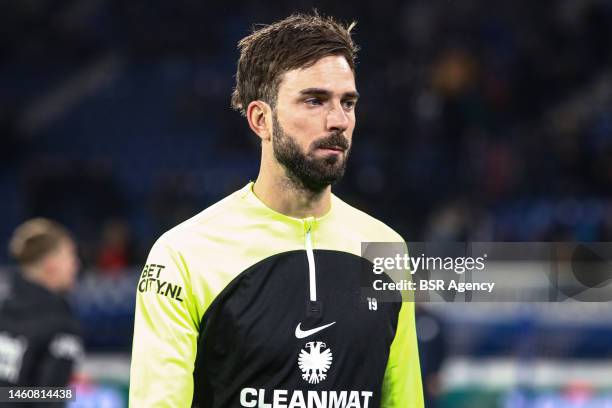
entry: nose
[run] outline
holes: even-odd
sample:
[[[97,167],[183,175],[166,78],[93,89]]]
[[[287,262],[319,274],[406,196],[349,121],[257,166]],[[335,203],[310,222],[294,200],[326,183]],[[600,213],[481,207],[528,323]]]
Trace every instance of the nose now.
[[[349,115],[343,108],[340,103],[335,103],[329,111],[327,117],[327,126],[328,130],[333,131],[338,131],[343,132],[348,128],[350,121]]]

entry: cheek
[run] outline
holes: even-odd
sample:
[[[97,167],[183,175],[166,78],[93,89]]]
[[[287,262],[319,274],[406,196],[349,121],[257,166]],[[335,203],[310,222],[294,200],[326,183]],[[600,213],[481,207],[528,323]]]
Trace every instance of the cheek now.
[[[313,140],[324,135],[325,127],[325,116],[323,110],[307,109],[301,106],[296,106],[291,109],[285,109],[279,112],[279,121],[285,132],[296,139],[302,144],[308,143]]]
[[[351,136],[355,128],[356,123],[354,115],[352,118],[351,116],[349,123],[346,133]]]
[[[323,115],[318,115],[311,112],[309,114],[301,115],[296,115],[287,121],[291,128],[293,128],[295,132],[302,132],[314,131],[323,127],[324,122],[324,118],[320,117]]]
[[[349,141],[352,145],[352,140],[353,132],[355,128],[355,122],[354,117],[350,122],[347,128],[344,133],[345,136]]]
[[[293,139],[299,145],[302,150],[306,150],[310,148],[311,144],[316,140],[325,134],[323,127],[321,126],[319,122],[311,118],[307,119],[301,119],[293,122],[290,126],[284,127],[285,133]]]

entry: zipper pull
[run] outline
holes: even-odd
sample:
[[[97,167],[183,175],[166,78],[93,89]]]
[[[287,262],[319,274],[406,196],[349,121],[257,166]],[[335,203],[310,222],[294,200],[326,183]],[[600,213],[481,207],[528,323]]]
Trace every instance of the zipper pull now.
[[[315,218],[313,217],[308,217],[304,219],[303,220],[304,231],[306,235],[307,234],[311,232],[313,224],[314,224],[315,220]]]

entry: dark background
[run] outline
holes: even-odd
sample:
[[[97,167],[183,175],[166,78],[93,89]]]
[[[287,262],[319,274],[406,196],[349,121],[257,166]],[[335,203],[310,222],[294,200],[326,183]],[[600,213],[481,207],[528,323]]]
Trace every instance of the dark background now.
[[[343,199],[388,223],[408,241],[445,240],[504,241],[612,241],[612,0],[401,1],[295,1],[272,5],[242,1],[229,2],[138,0],[7,0],[0,2],[0,245],[0,263],[11,263],[5,248],[13,228],[30,216],[47,216],[66,224],[76,236],[85,266],[75,304],[88,329],[88,350],[130,351],[134,281],[151,245],[162,232],[193,215],[257,177],[260,149],[244,118],[229,108],[238,51],[235,44],[257,23],[270,23],[295,11],[319,10],[346,22],[358,20],[354,38],[362,48],[358,62],[357,83],[360,94],[353,151],[347,175],[334,191]],[[455,329],[454,349],[466,355],[485,355],[536,356],[533,340],[555,339],[560,356],[595,358],[612,354],[608,332],[595,331],[578,340],[529,320],[534,314],[523,311],[509,326],[492,318]]]
[[[44,215],[68,224],[78,237],[87,265],[95,265],[109,240],[128,240],[129,263],[140,263],[156,236],[256,177],[260,150],[244,119],[228,107],[237,57],[236,42],[248,33],[253,23],[269,23],[296,10],[309,11],[313,6],[344,21],[358,20],[354,39],[362,46],[358,68],[358,89],[363,96],[358,107],[354,151],[347,176],[335,189],[339,195],[392,225],[409,241],[432,239],[526,240],[609,240],[612,234],[612,117],[612,80],[610,75],[612,48],[612,7],[609,1],[430,1],[336,2],[300,2],[267,8],[251,2],[213,3],[197,1],[19,0],[1,2],[0,129],[1,134],[0,189],[0,241],[5,243],[15,225],[29,217]]]

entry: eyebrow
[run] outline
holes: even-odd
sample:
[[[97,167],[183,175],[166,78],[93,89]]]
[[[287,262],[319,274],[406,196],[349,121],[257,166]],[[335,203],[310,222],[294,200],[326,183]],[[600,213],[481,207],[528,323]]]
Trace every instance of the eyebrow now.
[[[301,90],[299,93],[302,95],[324,95],[329,97],[332,93],[332,92],[323,88],[308,88]],[[348,91],[350,92],[346,92],[342,95],[344,99],[346,97],[358,99],[360,94],[356,91]]]

